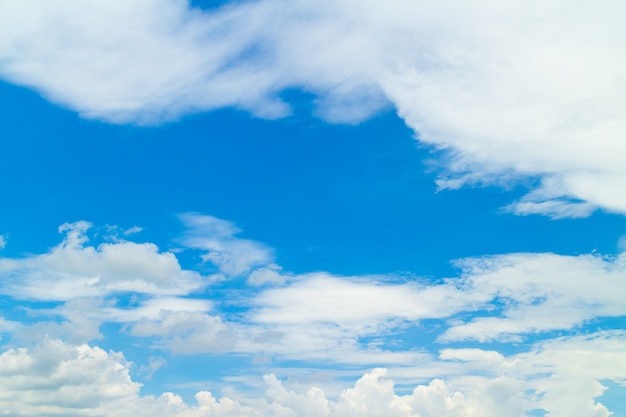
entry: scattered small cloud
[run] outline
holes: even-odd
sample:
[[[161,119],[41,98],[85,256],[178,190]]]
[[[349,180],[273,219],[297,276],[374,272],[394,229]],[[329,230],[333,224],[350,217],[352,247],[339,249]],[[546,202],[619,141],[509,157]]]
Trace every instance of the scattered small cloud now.
[[[123,234],[126,236],[138,233],[142,231],[143,229],[143,228],[138,226],[134,226],[130,228],[123,231]]]
[[[148,359],[148,364],[141,366],[138,371],[138,375],[142,377],[145,380],[150,380],[154,374],[154,373],[167,364],[167,360],[165,358],[156,356],[150,356]]]

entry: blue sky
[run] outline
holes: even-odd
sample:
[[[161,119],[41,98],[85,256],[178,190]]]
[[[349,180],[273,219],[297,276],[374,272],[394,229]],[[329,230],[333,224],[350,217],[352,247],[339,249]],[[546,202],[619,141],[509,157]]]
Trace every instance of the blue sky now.
[[[124,4],[29,1],[0,2],[0,166],[4,199],[0,211],[0,393],[0,407],[10,415],[204,416],[445,416],[626,415],[619,398],[626,394],[626,216],[624,60],[619,58],[624,30],[616,17],[625,10],[617,1],[603,5],[453,3],[260,1],[238,2],[130,1]]]

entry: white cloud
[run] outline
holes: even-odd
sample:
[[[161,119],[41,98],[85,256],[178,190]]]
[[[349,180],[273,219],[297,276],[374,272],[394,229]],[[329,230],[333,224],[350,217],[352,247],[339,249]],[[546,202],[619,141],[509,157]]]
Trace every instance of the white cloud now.
[[[392,370],[376,369],[363,375],[352,387],[346,389],[337,397],[328,397],[323,388],[311,387],[300,392],[292,391],[273,375],[264,376],[265,397],[217,398],[208,391],[197,392],[195,404],[188,404],[180,397],[172,393],[165,393],[158,397],[139,395],[140,384],[132,380],[129,373],[131,365],[121,354],[86,345],[75,346],[50,339],[28,348],[9,349],[0,355],[0,407],[11,415],[59,415],[78,416],[107,415],[115,417],[166,417],[250,416],[277,417],[291,416],[346,417],[356,416],[422,417],[451,416],[466,417],[478,415],[486,417],[521,416],[532,410],[545,410],[551,415],[575,415],[583,417],[609,417],[610,411],[601,403],[603,388],[599,380],[621,380],[626,372],[626,336],[623,332],[603,332],[539,343],[529,351],[508,357],[478,350],[446,350],[441,353],[441,363],[454,361],[459,365],[457,374],[416,386],[411,393],[403,395],[396,393]]]
[[[102,244],[97,247],[88,245],[87,231],[91,226],[90,222],[81,222],[62,225],[59,229],[65,236],[64,240],[47,253],[16,259],[0,258],[0,272],[5,278],[0,291],[21,299],[50,300],[70,300],[77,297],[96,297],[118,292],[136,292],[152,294],[168,294],[175,295],[186,294],[205,285],[201,276],[195,272],[183,270],[172,253],[159,251],[156,245],[148,243],[141,244],[127,241],[120,241]]]
[[[138,233],[142,231],[143,229],[143,228],[138,226],[134,226],[132,227],[127,229],[123,231],[123,234],[126,236]]]
[[[0,338],[1,340],[3,334],[10,334],[14,332],[21,327],[23,327],[21,323],[16,321],[6,320],[4,317],[0,316]]]
[[[269,265],[261,267],[251,272],[248,278],[248,284],[256,286],[267,284],[277,285],[284,284],[288,277],[280,273],[282,269],[279,265],[273,264],[269,264]]]
[[[166,340],[166,345],[172,352],[186,354],[214,352],[231,352],[235,351],[236,336],[233,330],[218,317],[196,312],[180,311],[176,312],[161,310],[158,321],[141,320],[132,326],[130,332],[136,336],[145,337],[158,336]]]
[[[623,302],[626,291],[626,255],[610,258],[593,255],[565,256],[549,254],[512,254],[480,259],[468,259],[460,263],[466,275],[463,279],[466,292],[492,297],[487,306],[491,313],[484,317],[475,317],[464,323],[455,323],[441,336],[443,341],[471,339],[483,341],[516,338],[523,334],[561,329],[570,329],[596,318],[607,317],[617,317],[626,315],[626,306]]]
[[[607,379],[623,383],[623,376],[626,369],[626,356],[623,352],[626,334],[622,331],[608,331],[586,335],[558,338],[538,343],[528,352],[506,357],[477,349],[447,349],[442,351],[441,356],[442,360],[457,360],[463,362],[463,369],[468,370],[475,366],[476,372],[488,375],[483,378],[460,376],[453,381],[455,388],[463,391],[481,387],[487,381],[505,377],[520,384],[521,392],[530,393],[528,400],[532,401],[533,408],[548,410],[550,415],[573,415],[610,416],[609,410],[601,402],[604,389],[599,380]]]
[[[174,254],[160,252],[154,244],[117,241],[93,247],[88,244],[86,234],[91,224],[84,222],[63,225],[64,240],[47,253],[19,258],[0,258],[1,291],[17,300],[59,301],[64,303],[53,307],[25,307],[32,317],[29,324],[11,333],[17,341],[35,341],[42,333],[78,344],[100,339],[99,327],[104,323],[122,323],[132,336],[146,338],[155,346],[177,353],[228,352],[272,358],[359,364],[424,364],[431,360],[428,353],[406,347],[407,329],[419,327],[442,343],[471,340],[482,342],[517,340],[555,330],[571,331],[596,319],[626,316],[626,256],[606,257],[597,255],[513,254],[467,259],[458,262],[461,276],[437,282],[412,278],[403,283],[381,276],[343,277],[325,273],[295,275],[281,272],[279,265],[273,264],[271,250],[260,243],[235,237],[239,231],[232,223],[209,216],[187,215],[182,217],[188,229],[182,241],[186,246],[209,252],[217,251],[230,259],[220,272],[237,270],[251,284],[247,293],[237,292],[237,312],[232,312],[226,298],[210,301],[200,294],[191,295],[207,282],[201,275],[181,268]]]
[[[4,249],[6,245],[7,238],[6,235],[0,235],[0,250]]]
[[[451,278],[440,284],[415,283],[389,284],[379,278],[337,277],[327,274],[314,274],[299,276],[286,286],[262,291],[254,301],[257,307],[252,312],[254,322],[275,326],[285,333],[297,330],[300,335],[309,333],[316,339],[328,332],[329,337],[351,339],[387,331],[401,332],[404,325],[414,324],[426,319],[454,318],[440,337],[440,341],[476,340],[484,341],[519,339],[525,335],[553,330],[568,330],[597,318],[626,316],[626,309],[623,300],[626,295],[626,264],[624,255],[613,258],[593,255],[565,256],[548,254],[512,254],[458,261],[463,273],[459,278]]]
[[[380,330],[381,321],[396,319],[403,320],[418,320],[422,318],[445,317],[474,301],[474,295],[466,295],[453,286],[448,285],[388,284],[374,278],[340,277],[319,273],[301,276],[287,287],[267,290],[261,293],[256,300],[259,307],[255,312],[255,320],[262,323],[279,323],[303,325],[315,323],[334,323],[348,328],[376,330]]]
[[[151,298],[127,310],[120,308],[111,308],[109,311],[111,316],[123,322],[136,321],[142,319],[155,319],[159,317],[161,313],[165,311],[172,312],[186,312],[197,313],[209,311],[213,309],[213,304],[210,300],[175,297],[159,297]]]
[[[508,209],[519,214],[544,214],[556,217],[588,216],[596,207],[626,214],[626,169],[622,159],[625,152],[626,94],[626,62],[621,58],[626,31],[619,17],[626,12],[623,1],[572,4],[564,0],[516,2],[396,2],[360,1],[326,2],[270,0],[245,2],[205,12],[190,9],[184,0],[128,1],[123,3],[31,0],[5,0],[0,3],[0,77],[35,88],[52,100],[80,111],[82,115],[117,122],[161,122],[187,113],[231,106],[246,109],[262,117],[282,117],[290,112],[277,96],[286,88],[301,88],[317,95],[318,115],[333,122],[357,122],[390,103],[422,141],[449,153],[439,185],[446,189],[468,184],[512,182],[524,176],[540,177],[540,186]]]
[[[461,277],[448,279],[439,284],[387,283],[380,277],[337,277],[327,274],[296,275],[283,287],[264,290],[255,298],[248,314],[249,327],[241,330],[237,351],[302,360],[332,360],[338,363],[430,366],[430,356],[424,352],[394,348],[394,343],[404,340],[408,326],[420,326],[421,331],[429,331],[433,319],[440,323],[438,341],[442,343],[471,340],[482,342],[501,341],[519,341],[532,335],[540,335],[553,330],[572,330],[595,319],[626,316],[623,300],[626,293],[626,270],[623,257],[605,258],[593,255],[565,256],[550,254],[513,254],[475,259],[467,259],[459,263],[463,271]]]
[[[189,295],[203,278],[180,267],[174,254],[160,253],[155,245],[116,241],[93,247],[87,242],[88,222],[61,225],[64,240],[45,254],[0,259],[3,289],[15,299],[64,301],[55,307],[30,302],[26,323],[0,318],[0,331],[8,335],[12,346],[29,346],[6,350],[0,357],[0,408],[16,415],[110,415],[114,417],[303,416],[347,417],[355,415],[416,416],[520,416],[533,409],[545,409],[554,415],[608,416],[609,410],[602,402],[603,380],[623,381],[626,370],[626,334],[618,330],[551,339],[550,330],[576,331],[576,327],[596,319],[626,316],[626,256],[604,257],[598,255],[514,254],[459,260],[460,276],[435,282],[415,279],[405,282],[380,276],[342,277],[327,273],[283,274],[264,244],[247,240],[241,251],[234,224],[208,216],[188,215],[182,218],[189,229],[182,242],[201,251],[223,250],[239,262],[250,293],[239,299],[235,313],[218,301]],[[379,369],[363,376],[353,387],[330,397],[342,381],[320,381],[319,387],[295,385],[266,376],[266,397],[238,396],[234,390],[219,400],[207,391],[198,393],[194,405],[169,392],[156,398],[139,394],[139,383],[129,378],[131,365],[119,354],[81,343],[101,339],[100,326],[104,323],[120,323],[123,329],[120,337],[130,337],[157,350],[175,354],[203,354],[238,355],[249,360],[262,355],[277,373],[283,360],[314,366],[331,363],[351,375],[374,366],[388,366],[388,374]],[[452,348],[448,342],[469,340],[481,342],[519,340],[533,334],[546,340],[529,344],[526,352],[511,354],[478,348]],[[439,356],[409,342],[408,326],[442,342]],[[148,379],[164,362],[155,359],[136,371]],[[99,276],[97,283],[96,290],[84,290],[84,281]],[[398,395],[394,380],[404,388],[417,386],[411,394]],[[43,285],[43,277],[61,278]],[[254,247],[259,256],[250,256],[249,247]],[[35,288],[48,288],[44,297]]]
[[[252,240],[237,238],[235,235],[242,231],[232,223],[212,216],[187,213],[179,217],[187,228],[185,235],[181,242],[185,247],[207,251],[201,256],[205,262],[209,262],[218,267],[219,272],[229,277],[239,276],[249,272],[252,268],[259,267],[272,268],[271,264],[273,260],[273,250],[260,243]]]
[[[102,412],[103,405],[110,401],[113,405],[121,399],[137,396],[141,384],[131,381],[128,369],[128,365],[121,354],[108,353],[99,348],[85,345],[77,346],[68,345],[54,340],[48,340],[31,348],[10,349],[0,354],[0,408],[10,415],[88,415],[90,410]]]

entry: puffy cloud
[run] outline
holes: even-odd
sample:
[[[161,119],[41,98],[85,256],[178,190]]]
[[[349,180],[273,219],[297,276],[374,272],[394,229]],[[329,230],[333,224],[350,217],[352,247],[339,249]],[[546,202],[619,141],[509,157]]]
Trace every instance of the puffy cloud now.
[[[571,330],[597,319],[625,316],[626,268],[624,256],[604,257],[598,255],[512,254],[461,260],[457,264],[461,269],[460,276],[436,282],[411,278],[403,282],[383,276],[343,277],[325,273],[295,275],[282,272],[279,265],[274,264],[271,250],[260,243],[236,237],[238,230],[232,223],[212,217],[188,214],[182,217],[188,229],[181,241],[185,246],[209,253],[219,252],[221,259],[231,259],[224,264],[216,263],[222,274],[235,270],[251,284],[247,293],[225,287],[219,291],[235,291],[238,297],[237,311],[233,312],[224,300],[208,300],[205,295],[192,293],[207,284],[207,279],[195,272],[183,270],[173,253],[160,253],[155,245],[118,240],[95,247],[88,244],[86,234],[91,224],[84,222],[63,225],[64,240],[47,253],[19,258],[1,258],[2,291],[17,300],[64,302],[57,305],[23,307],[31,313],[28,326],[6,325],[6,332],[22,342],[36,341],[41,333],[80,344],[101,338],[99,328],[102,323],[122,323],[132,336],[146,338],[155,346],[179,353],[226,352],[307,361],[331,361],[364,365],[426,364],[431,360],[428,352],[406,348],[407,329],[418,327],[442,343],[471,340],[482,342],[520,340],[531,335],[540,335],[553,330]],[[16,323],[8,315],[5,323]]]
[[[108,401],[114,402],[138,395],[140,384],[132,381],[128,369],[129,365],[120,354],[106,352],[99,348],[86,345],[77,346],[69,345],[53,340],[46,340],[42,344],[29,348],[10,349],[0,354],[0,392],[0,405],[4,412],[13,415],[90,415],[89,411],[101,411]]]
[[[48,252],[40,255],[34,255],[19,259],[0,259],[0,273],[5,277],[1,291],[20,299],[49,300],[70,300],[77,297],[96,297],[118,292],[136,292],[152,294],[186,294],[205,285],[201,276],[195,272],[183,270],[172,253],[159,251],[156,245],[149,243],[138,243],[123,241],[102,244],[97,247],[87,245],[87,230],[91,227],[90,223],[82,221],[75,223],[62,225],[58,230],[66,235],[63,241]]]
[[[441,359],[462,361],[466,371],[475,366],[476,372],[488,375],[480,378],[461,376],[454,380],[455,388],[463,391],[475,389],[480,393],[487,384],[499,379],[506,378],[519,386],[519,394],[523,393],[527,402],[526,407],[548,411],[548,415],[582,415],[607,417],[611,414],[607,407],[601,403],[601,396],[605,388],[599,380],[607,379],[623,383],[623,376],[626,369],[626,357],[624,353],[625,333],[621,331],[608,331],[570,337],[557,338],[537,343],[530,351],[507,357],[477,349],[447,349],[441,352]],[[512,397],[496,393],[500,401]]]
[[[575,415],[583,417],[608,417],[611,411],[600,402],[603,388],[598,380],[609,379],[619,381],[626,372],[626,336],[623,331],[598,333],[554,340],[537,344],[530,351],[506,357],[478,350],[449,350],[442,352],[442,361],[458,361],[460,374],[416,386],[409,394],[397,394],[391,370],[375,369],[365,374],[350,388],[345,389],[336,397],[327,397],[322,387],[312,387],[301,393],[291,391],[273,375],[264,376],[265,397],[217,398],[208,391],[197,392],[194,404],[188,404],[180,397],[172,393],[165,393],[158,397],[140,395],[140,385],[129,377],[131,365],[121,354],[86,345],[75,346],[52,340],[27,348],[13,348],[0,354],[0,406],[11,415],[60,415],[79,416],[108,415],[116,417],[170,416],[181,417],[237,416],[292,417],[309,416],[326,417],[373,416],[408,417],[451,416],[519,417],[533,410],[544,410],[550,415]],[[473,361],[483,365],[477,373]],[[484,367],[485,360],[492,366]]]
[[[183,215],[188,231],[180,241],[187,247],[204,251],[223,250],[236,260],[242,256],[240,275],[251,285],[234,312],[216,300],[189,296],[202,283],[201,275],[181,269],[174,254],[159,252],[155,245],[117,240],[94,247],[87,243],[88,222],[62,225],[63,242],[44,254],[0,260],[4,291],[16,299],[36,300],[27,307],[33,315],[63,317],[65,321],[16,322],[12,316],[0,320],[0,331],[11,336],[11,346],[28,345],[0,353],[0,408],[16,415],[110,415],[115,417],[304,416],[346,417],[351,416],[521,416],[533,410],[545,410],[554,415],[609,416],[609,406],[602,404],[603,380],[622,382],[626,371],[626,334],[620,330],[557,338],[546,331],[571,330],[594,319],[625,316],[626,268],[624,255],[604,257],[598,255],[512,254],[461,260],[459,277],[435,281],[380,276],[340,277],[325,273],[283,274],[264,244],[245,240],[244,251],[239,249],[238,229],[231,223],[208,216]],[[81,343],[99,339],[101,323],[121,323],[121,337],[143,338],[146,346],[179,354],[231,354],[252,360],[257,354],[277,363],[285,360],[310,366],[334,363],[349,376],[374,366],[387,366],[390,371],[376,370],[365,374],[354,386],[337,395],[327,394],[346,379],[312,387],[298,383],[298,393],[272,375],[265,377],[265,398],[232,394],[219,399],[209,392],[199,392],[193,405],[172,393],[155,397],[140,395],[140,384],[130,378],[131,365],[119,354]],[[512,354],[448,343],[466,340],[484,342],[520,339],[536,334],[544,341],[528,343],[524,352]],[[444,344],[438,356],[410,342],[409,325]],[[41,277],[64,278],[64,297],[37,295],[36,286],[44,288]],[[147,379],[164,363],[155,358],[136,371]],[[393,382],[415,389],[409,394],[398,394]],[[96,276],[95,290],[84,290],[84,281]],[[48,281],[49,295],[62,292]],[[249,256],[249,247],[255,247],[262,256]],[[64,301],[53,307],[41,300]],[[272,372],[282,372],[278,364]]]
[[[248,278],[248,284],[256,286],[267,284],[279,285],[285,283],[288,277],[279,272],[283,269],[279,265],[273,264],[269,264],[252,271]]]
[[[118,4],[102,1],[3,0],[0,4],[0,75],[13,82],[35,88],[54,101],[80,111],[85,116],[117,122],[161,122],[187,113],[231,106],[246,109],[261,117],[281,117],[291,110],[278,96],[287,88],[300,88],[317,95],[318,115],[332,122],[358,122],[391,103],[421,141],[447,152],[439,186],[454,189],[462,185],[511,182],[527,176],[539,179],[539,186],[507,209],[518,214],[544,214],[556,217],[583,217],[599,207],[619,213],[626,213],[624,153],[626,63],[621,57],[626,30],[617,17],[625,12],[623,1],[572,4],[566,1],[490,2],[428,1],[383,3],[375,0],[330,2],[270,0],[236,3],[208,11],[190,9],[184,0],[130,1]]]

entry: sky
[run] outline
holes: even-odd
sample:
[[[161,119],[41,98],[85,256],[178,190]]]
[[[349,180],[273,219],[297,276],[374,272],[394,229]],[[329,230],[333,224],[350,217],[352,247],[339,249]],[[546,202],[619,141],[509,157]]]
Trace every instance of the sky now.
[[[252,0],[248,1],[106,0],[0,0],[0,412],[6,416],[207,417],[502,417],[626,417],[626,253],[626,78],[624,2],[497,1]]]

